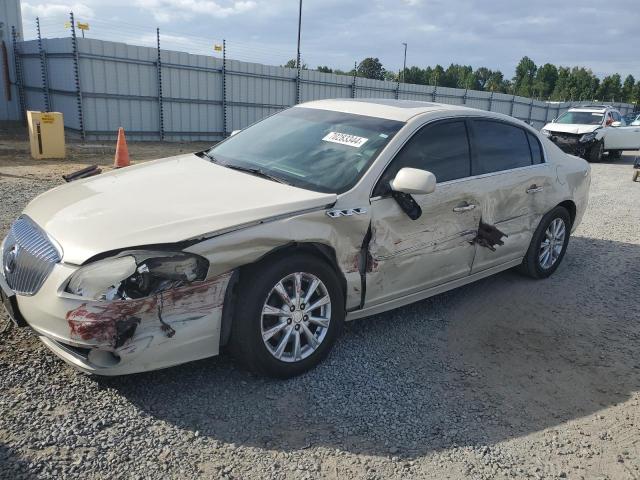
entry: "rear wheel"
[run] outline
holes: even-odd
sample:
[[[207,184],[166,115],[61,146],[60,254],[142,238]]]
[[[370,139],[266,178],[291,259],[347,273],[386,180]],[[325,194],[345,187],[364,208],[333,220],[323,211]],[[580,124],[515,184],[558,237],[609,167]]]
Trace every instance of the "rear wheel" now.
[[[602,141],[598,141],[592,146],[587,155],[588,161],[596,163],[601,161],[604,153],[604,144]]]
[[[230,345],[234,355],[251,370],[274,377],[287,378],[303,373],[318,364],[327,354],[341,331],[344,318],[344,298],[336,274],[326,263],[311,255],[301,254],[275,260],[270,263],[251,267],[241,274],[236,312],[232,327]]]
[[[564,256],[568,244],[571,227],[571,221],[568,211],[563,207],[556,207],[544,216],[534,234],[526,255],[520,267],[521,272],[533,278],[545,278],[551,275],[558,267]]]

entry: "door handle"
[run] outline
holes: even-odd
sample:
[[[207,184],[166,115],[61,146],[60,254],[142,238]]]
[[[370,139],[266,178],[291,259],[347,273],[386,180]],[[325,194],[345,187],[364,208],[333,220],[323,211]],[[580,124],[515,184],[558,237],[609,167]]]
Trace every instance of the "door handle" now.
[[[533,185],[525,191],[529,194],[537,193],[543,191],[544,187],[540,186]]]
[[[467,204],[465,205],[458,206],[453,208],[453,212],[460,213],[472,210],[477,206],[473,204]]]

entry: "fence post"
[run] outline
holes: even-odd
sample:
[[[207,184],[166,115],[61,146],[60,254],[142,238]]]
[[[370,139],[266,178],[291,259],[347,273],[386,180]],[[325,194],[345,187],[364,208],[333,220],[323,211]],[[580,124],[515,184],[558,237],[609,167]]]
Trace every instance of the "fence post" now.
[[[70,12],[70,17],[72,41],[74,71],[76,94],[79,128],[82,140],[84,141],[86,137],[83,114],[83,103],[79,70],[79,57],[73,12]]]
[[[532,97],[530,100],[530,101],[528,117],[528,123],[531,124],[532,116],[533,103],[534,101]]]
[[[432,93],[432,102],[435,102],[436,100],[437,88],[437,84],[436,86],[435,84],[434,89]]]
[[[545,123],[548,123],[549,119],[549,111],[550,107],[549,102],[547,99],[546,106],[545,119]]]
[[[163,106],[162,74],[161,50],[160,47],[160,36],[159,27],[157,27],[157,64],[156,62],[157,70],[157,84],[158,96],[159,118],[159,131],[160,141],[164,141],[165,137],[164,125]]]
[[[300,63],[301,57],[300,58],[300,53],[298,50],[297,59],[297,65],[296,86],[296,98],[295,103],[298,104],[300,103],[301,83],[301,67]]]
[[[357,72],[357,62],[354,62],[354,70],[352,86],[351,98],[355,98],[356,96],[356,92],[357,84],[356,86]]]
[[[466,105],[467,101],[468,93],[468,89],[469,88],[465,89],[465,91],[463,95],[463,105]]]
[[[26,122],[26,105],[24,91],[24,87],[22,75],[22,59],[18,50],[17,43],[17,35],[16,31],[15,26],[12,26],[12,38],[14,59],[14,63],[16,74],[16,83],[18,88],[18,92],[20,112],[22,116],[24,122]]]
[[[491,91],[491,93],[489,99],[489,106],[488,111],[492,111],[493,101],[494,95],[494,91]]]
[[[222,75],[222,103],[223,125],[223,138],[226,138],[227,134],[227,113],[226,90],[226,41],[227,40],[223,39],[223,52]]]
[[[516,95],[513,95],[511,102],[510,113],[510,114],[508,115],[513,116],[515,104]]]
[[[47,67],[47,63],[46,54],[43,48],[42,41],[40,25],[39,21],[39,17],[36,17],[37,37],[40,60],[42,82],[45,110],[47,112],[51,111],[51,106],[49,92],[49,87]]]
[[[395,99],[397,100],[399,99],[399,95],[400,85],[399,76],[396,83],[395,95]]]

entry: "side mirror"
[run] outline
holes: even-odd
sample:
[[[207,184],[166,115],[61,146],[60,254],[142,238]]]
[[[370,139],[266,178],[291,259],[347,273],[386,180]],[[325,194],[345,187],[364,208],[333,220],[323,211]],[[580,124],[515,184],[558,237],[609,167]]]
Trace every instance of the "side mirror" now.
[[[235,130],[230,133],[230,136],[234,136],[235,135],[241,131],[240,129],[236,130]]]
[[[619,121],[615,121],[611,123],[611,126],[614,127],[618,127],[622,126],[622,123]]]
[[[428,194],[434,192],[436,187],[436,178],[434,174],[428,171],[419,169],[405,167],[399,170],[395,177],[390,183],[392,190],[403,193],[410,194]]]

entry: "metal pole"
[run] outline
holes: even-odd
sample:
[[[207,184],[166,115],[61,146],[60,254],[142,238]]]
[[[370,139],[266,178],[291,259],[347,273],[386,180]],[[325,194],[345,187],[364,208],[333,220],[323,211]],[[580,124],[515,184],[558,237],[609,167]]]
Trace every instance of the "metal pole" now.
[[[464,93],[463,96],[463,104],[465,104],[466,106],[468,94],[468,88],[466,88]]]
[[[300,103],[300,91],[301,61],[300,47],[301,39],[301,27],[302,5],[302,0],[299,0],[299,11],[298,26],[297,49],[296,66],[297,70],[296,83],[296,104]]]
[[[44,99],[45,111],[47,112],[51,111],[48,80],[47,67],[47,63],[46,54],[43,48],[42,41],[40,25],[39,21],[39,17],[36,17],[37,37],[39,54],[40,58],[41,73],[43,93]]]
[[[510,114],[508,115],[513,116],[515,104],[515,101],[516,95],[513,95],[511,102],[510,113]]]
[[[494,96],[494,91],[491,91],[491,94],[489,98],[489,106],[488,111],[492,111],[493,102]]]
[[[437,88],[437,82],[432,93],[432,102],[436,102]]]
[[[15,27],[16,26],[12,26],[12,40],[13,46],[14,62],[16,74],[16,82],[18,89],[19,104],[20,108],[20,112],[23,118],[23,122],[26,122],[26,106],[24,90],[24,86],[22,76],[22,69],[20,53],[19,53],[17,45],[17,33]]]
[[[404,45],[404,59],[403,64],[402,79],[402,83],[405,83],[406,62],[407,48],[407,43],[403,42],[402,44]]]
[[[528,123],[531,124],[532,114],[533,104],[534,100],[532,98],[530,101],[528,117]]]
[[[226,40],[223,39],[223,53],[222,76],[222,102],[223,124],[223,138],[226,138],[227,134],[227,114],[226,91]]]
[[[164,128],[163,105],[162,75],[161,49],[160,48],[160,34],[159,27],[157,27],[157,64],[157,83],[158,97],[159,119],[159,132],[160,140],[164,142],[165,136]]]
[[[82,140],[85,141],[86,135],[83,114],[83,103],[79,70],[79,57],[73,12],[70,12],[70,17],[72,41],[73,57],[74,71],[78,118],[79,128]]]
[[[351,98],[355,98],[356,96],[356,92],[357,84],[356,86],[357,72],[357,62],[358,61],[354,62],[354,70],[352,86]]]
[[[399,99],[400,81],[398,76],[396,83],[395,94],[395,98],[396,100]]]

